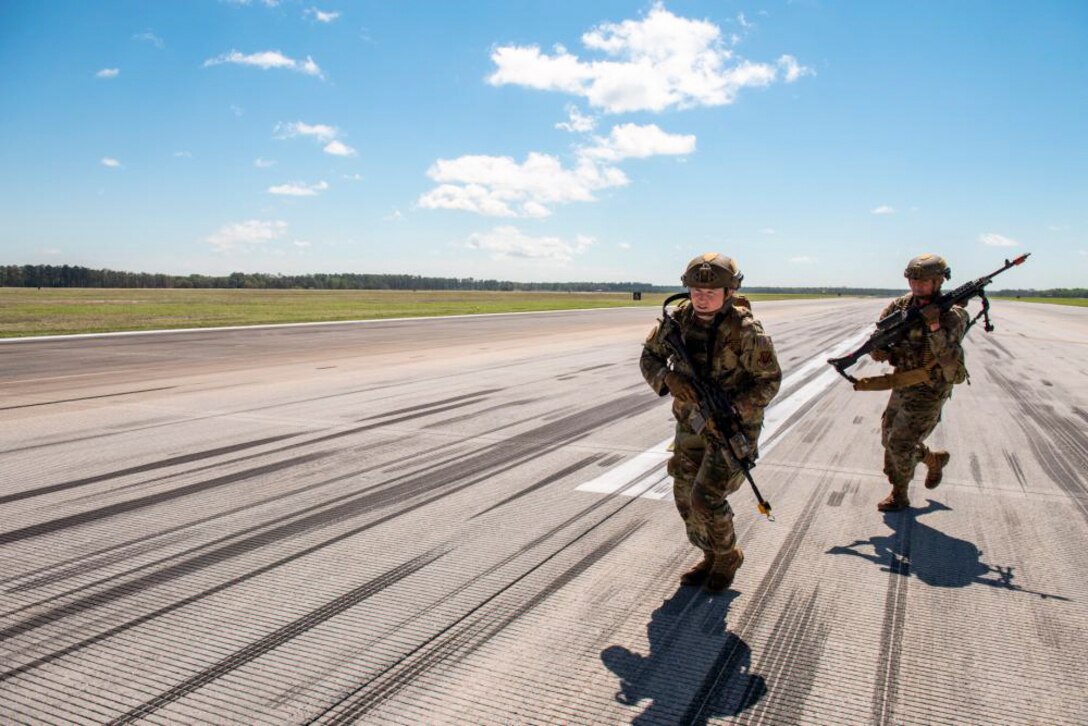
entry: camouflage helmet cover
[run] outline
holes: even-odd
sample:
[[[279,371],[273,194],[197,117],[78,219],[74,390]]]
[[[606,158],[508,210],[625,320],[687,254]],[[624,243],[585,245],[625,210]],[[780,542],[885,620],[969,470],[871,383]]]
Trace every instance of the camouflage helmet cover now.
[[[711,252],[696,257],[689,262],[681,279],[683,285],[690,288],[727,288],[738,289],[742,283],[743,277],[735,260],[720,254]]]
[[[925,280],[926,279],[947,280],[951,278],[951,271],[945,259],[938,255],[926,253],[918,256],[909,261],[904,272],[904,276],[909,279]]]

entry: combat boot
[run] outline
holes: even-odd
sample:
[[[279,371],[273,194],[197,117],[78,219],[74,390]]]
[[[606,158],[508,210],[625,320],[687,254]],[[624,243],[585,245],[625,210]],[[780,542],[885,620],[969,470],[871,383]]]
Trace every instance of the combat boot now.
[[[711,593],[718,593],[727,589],[732,585],[736,572],[743,563],[744,555],[741,548],[734,546],[729,552],[716,558],[713,566],[705,581],[705,589]]]
[[[708,552],[704,552],[703,559],[697,564],[681,576],[681,584],[685,586],[695,586],[703,584],[712,568],[714,559],[712,553]]]
[[[928,469],[927,475],[925,481],[925,487],[928,489],[935,489],[942,481],[943,468],[947,465],[950,459],[950,454],[946,451],[936,450],[928,450],[923,460]]]
[[[887,512],[899,511],[909,507],[910,503],[906,488],[893,487],[891,493],[877,504],[878,511]]]

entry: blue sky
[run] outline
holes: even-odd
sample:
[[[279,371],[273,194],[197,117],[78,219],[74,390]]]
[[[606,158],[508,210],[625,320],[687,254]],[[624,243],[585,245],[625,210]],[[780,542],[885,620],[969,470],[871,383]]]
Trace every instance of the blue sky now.
[[[714,249],[738,258],[749,285],[849,285],[897,288],[906,259],[927,250],[948,256],[957,282],[994,269],[1004,257],[1030,250],[1034,257],[998,285],[1045,288],[1088,285],[1088,6],[1081,2],[665,2],[299,2],[287,0],[141,2],[6,0],[0,14],[0,264],[69,264],[174,274],[248,272],[381,272],[524,280],[637,280],[674,285],[688,258]]]

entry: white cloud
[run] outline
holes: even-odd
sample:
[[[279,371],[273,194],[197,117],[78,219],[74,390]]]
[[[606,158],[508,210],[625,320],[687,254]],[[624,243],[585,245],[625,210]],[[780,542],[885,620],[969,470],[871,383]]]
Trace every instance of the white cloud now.
[[[312,245],[309,241],[297,240],[292,244],[299,248],[308,248],[312,246]]]
[[[403,214],[398,210],[394,209],[390,214],[383,217],[383,220],[388,221],[402,221],[404,218]]]
[[[192,153],[186,150],[182,150],[174,152],[173,156],[180,158],[192,158]]]
[[[346,174],[342,175],[343,179],[351,181],[363,181],[363,176],[357,172],[353,174]]]
[[[450,160],[440,159],[433,164],[426,174],[440,185],[419,198],[418,205],[431,209],[459,209],[489,216],[510,217],[544,217],[551,213],[549,205],[579,201],[594,201],[593,191],[628,184],[627,176],[617,168],[601,165],[588,158],[581,158],[573,169],[564,168],[557,157],[531,151],[522,164],[509,157],[469,155]]]
[[[207,242],[213,245],[218,251],[222,252],[240,249],[248,249],[260,244],[281,238],[286,233],[288,225],[285,221],[279,220],[272,221],[252,220],[225,225],[213,234],[206,238]]]
[[[291,70],[320,78],[324,78],[318,65],[309,55],[304,62],[287,57],[277,50],[259,52],[247,55],[235,50],[231,50],[214,58],[207,59],[202,66],[206,67],[224,64],[234,64],[258,67],[264,70],[281,68]]]
[[[322,124],[308,124],[304,122],[278,123],[273,131],[279,139],[284,139],[299,136],[307,136],[315,138],[317,141],[326,142],[333,140],[339,135],[339,130],[333,126]]]
[[[617,244],[618,248],[626,250],[630,250],[632,247],[631,243],[621,242]]]
[[[133,39],[150,43],[161,50],[165,46],[164,41],[149,30],[144,31],[133,35]]]
[[[119,168],[122,166],[121,162],[116,159],[108,157],[103,157],[100,161],[101,164],[109,168]]]
[[[549,261],[559,263],[569,263],[576,255],[584,253],[590,246],[596,243],[595,238],[579,234],[572,244],[557,237],[533,237],[525,234],[513,226],[495,227],[491,232],[472,234],[466,244],[468,248],[490,252],[493,259],[500,260],[515,258]]]
[[[267,160],[259,156],[254,162],[254,166],[258,168],[270,168],[278,163],[274,160]]]
[[[581,39],[587,49],[603,53],[608,59],[585,61],[556,45],[552,54],[544,53],[536,46],[499,46],[490,55],[497,69],[487,79],[493,85],[514,84],[542,90],[558,91],[586,98],[590,105],[609,113],[725,105],[733,103],[742,88],[767,86],[776,81],[781,71],[789,83],[813,71],[798,64],[792,56],[784,55],[775,64],[755,63],[737,58],[722,39],[720,27],[708,21],[691,20],[674,15],[658,2],[643,19],[603,24],[584,34]]]
[[[324,152],[332,155],[341,156],[353,156],[357,153],[355,149],[346,145],[338,140],[333,140],[326,145],[323,149]]]
[[[324,180],[315,184],[309,185],[299,182],[295,182],[269,187],[267,192],[274,195],[291,196],[316,196],[319,192],[327,190],[329,186]]]
[[[986,233],[979,236],[979,241],[988,246],[1003,247],[1010,247],[1019,246],[1018,242],[1010,238],[994,233]]]
[[[777,62],[778,67],[784,71],[786,83],[792,83],[807,75],[815,75],[815,71],[810,68],[799,65],[795,57],[787,54],[780,57]]]
[[[797,256],[789,258],[788,261],[793,264],[814,264],[817,260],[810,256],[806,256]]]
[[[581,150],[580,154],[586,157],[614,162],[629,158],[643,158],[655,155],[679,155],[692,153],[695,149],[696,139],[694,135],[667,134],[654,124],[642,126],[629,123],[612,127],[609,138],[595,137],[596,146]]]
[[[322,23],[330,23],[337,19],[341,14],[338,12],[324,12],[314,7],[304,10],[304,15],[308,15],[314,17],[315,20]]]
[[[96,72],[96,77],[101,78],[110,79],[115,78],[119,75],[120,71],[118,68],[105,68]]]
[[[582,133],[592,131],[596,125],[596,117],[583,115],[576,105],[571,104],[567,106],[569,122],[561,122],[556,124],[555,128],[574,133]]]
[[[871,210],[871,214],[878,215],[890,215],[895,213],[895,209],[893,207],[886,205],[881,205]]]

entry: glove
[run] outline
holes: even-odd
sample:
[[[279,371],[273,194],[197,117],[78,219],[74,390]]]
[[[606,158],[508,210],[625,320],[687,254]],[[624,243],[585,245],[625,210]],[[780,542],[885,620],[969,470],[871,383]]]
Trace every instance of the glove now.
[[[921,314],[927,323],[930,331],[936,333],[940,328],[941,309],[935,304],[929,304],[921,309]]]
[[[875,349],[870,352],[870,357],[875,361],[880,362],[884,362],[888,360],[890,356],[889,352],[885,350],[881,349]]]
[[[687,403],[696,403],[698,400],[698,395],[688,378],[682,374],[675,371],[669,371],[665,376],[664,381],[669,391],[675,399]]]

